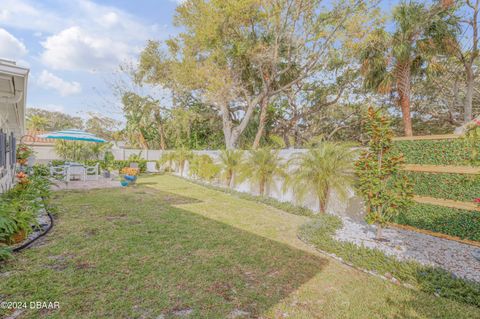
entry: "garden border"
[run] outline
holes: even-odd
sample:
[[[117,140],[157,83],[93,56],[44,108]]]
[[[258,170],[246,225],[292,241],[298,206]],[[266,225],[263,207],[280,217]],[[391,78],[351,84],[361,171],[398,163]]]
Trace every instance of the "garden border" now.
[[[37,236],[25,242],[19,246],[15,246],[12,250],[13,253],[17,253],[27,248],[40,238],[45,236],[46,235],[50,232],[54,225],[54,221],[53,217],[44,204],[44,208],[47,215],[50,221],[50,225],[41,233]],[[41,201],[44,201],[43,197]]]
[[[399,224],[395,223],[388,223],[388,226],[391,227],[404,230],[413,231],[424,234],[440,238],[454,241],[473,246],[478,247],[480,248],[480,242],[459,238],[461,237],[452,236],[441,233],[418,228],[412,226]]]

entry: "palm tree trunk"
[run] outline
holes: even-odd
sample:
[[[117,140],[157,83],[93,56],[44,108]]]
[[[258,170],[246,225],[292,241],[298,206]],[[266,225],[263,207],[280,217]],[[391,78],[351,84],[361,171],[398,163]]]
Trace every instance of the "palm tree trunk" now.
[[[400,108],[401,108],[404,127],[404,132],[405,136],[413,136],[412,124],[410,110],[410,87],[411,73],[410,69],[412,63],[408,62],[403,64],[398,65],[396,70],[397,76],[397,87],[400,99],[399,100]]]
[[[329,190],[327,187],[324,192],[324,194],[318,196],[319,204],[319,212],[323,214],[327,213],[326,212],[328,202],[328,198]]]
[[[376,240],[381,240],[382,238],[382,232],[383,228],[382,228],[381,224],[377,224],[376,227],[377,225],[376,230]]]
[[[326,207],[325,206],[324,201],[323,203],[322,199],[319,198],[319,213],[324,214],[325,212]]]
[[[260,179],[259,188],[259,192],[261,196],[263,196],[265,192],[265,179],[263,178]]]
[[[183,173],[185,164],[186,163],[182,161],[181,163],[180,161],[179,173],[180,171],[180,176],[183,177]]]
[[[229,173],[229,178],[228,182],[229,188],[233,189],[234,187],[234,173],[235,172],[231,171]]]

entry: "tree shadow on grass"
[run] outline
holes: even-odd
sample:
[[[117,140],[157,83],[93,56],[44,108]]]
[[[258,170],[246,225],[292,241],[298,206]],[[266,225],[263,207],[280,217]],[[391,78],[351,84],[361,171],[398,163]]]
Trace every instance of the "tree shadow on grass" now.
[[[61,240],[52,239],[51,244],[34,252],[38,266],[29,273],[22,272],[19,276],[29,278],[28,282],[19,280],[14,276],[7,278],[11,283],[5,283],[4,287],[9,286],[8,298],[13,300],[19,296],[32,300],[59,300],[63,306],[54,313],[60,317],[155,317],[163,315],[167,318],[188,314],[192,318],[224,318],[242,314],[249,318],[258,317],[310,280],[327,264],[328,260],[174,206],[180,203],[194,203],[200,200],[166,192],[140,187],[132,190],[114,189],[100,192],[68,193],[59,201],[66,207],[62,222],[55,231]],[[67,260],[61,270],[44,270],[47,263],[53,263],[45,256],[58,254],[67,251],[74,257]],[[75,204],[79,201],[91,204],[88,218],[77,219],[82,208]],[[96,231],[87,237],[83,236],[85,231],[94,227]],[[104,216],[121,217],[110,221]]]

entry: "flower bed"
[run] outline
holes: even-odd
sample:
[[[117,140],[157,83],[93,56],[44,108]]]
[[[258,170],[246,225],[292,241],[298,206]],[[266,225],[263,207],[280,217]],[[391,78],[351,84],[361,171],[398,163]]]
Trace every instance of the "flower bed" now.
[[[23,172],[17,173],[17,184],[12,189],[1,195],[0,200],[0,259],[8,257],[9,246],[22,241],[32,232],[37,225],[37,220],[39,212],[48,202],[50,195],[50,182],[45,178],[39,175],[34,174],[30,176]]]

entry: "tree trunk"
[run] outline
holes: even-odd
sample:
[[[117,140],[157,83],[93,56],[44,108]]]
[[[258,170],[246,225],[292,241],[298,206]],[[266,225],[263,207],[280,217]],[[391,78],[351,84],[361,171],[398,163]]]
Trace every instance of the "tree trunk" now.
[[[263,98],[261,104],[261,109],[259,117],[259,124],[255,138],[255,139],[252,146],[253,149],[257,149],[259,147],[261,139],[264,133],[266,121],[267,120],[268,102],[268,98]]]
[[[261,177],[259,184],[259,192],[261,196],[264,196],[265,190],[265,180],[262,178]]]
[[[381,225],[379,224],[377,224],[376,227],[376,240],[381,240],[382,238],[382,230],[383,230]]]
[[[474,76],[473,71],[471,66],[469,66],[466,70],[466,94],[464,102],[464,122],[467,123],[471,121],[472,121],[473,117],[472,110],[472,103],[474,91]]]
[[[413,136],[412,124],[410,110],[410,81],[411,75],[410,71],[411,65],[410,63],[406,63],[397,66],[397,89],[400,97],[399,102],[401,108],[404,127],[404,132],[405,136]]]
[[[157,130],[160,137],[160,147],[163,151],[164,150],[167,148],[165,140],[165,135],[162,120],[160,113],[160,109],[155,112],[155,118],[157,122]]]
[[[234,187],[234,173],[232,170],[229,175],[229,188],[233,189]]]
[[[324,214],[326,209],[325,204],[322,199],[319,198],[319,213]]]
[[[183,177],[184,168],[185,164],[185,162],[180,162],[179,173],[180,171],[180,176]]]
[[[326,212],[328,201],[328,197],[329,191],[327,187],[323,195],[319,196],[318,195],[319,207],[319,212],[323,214],[327,213]]]

